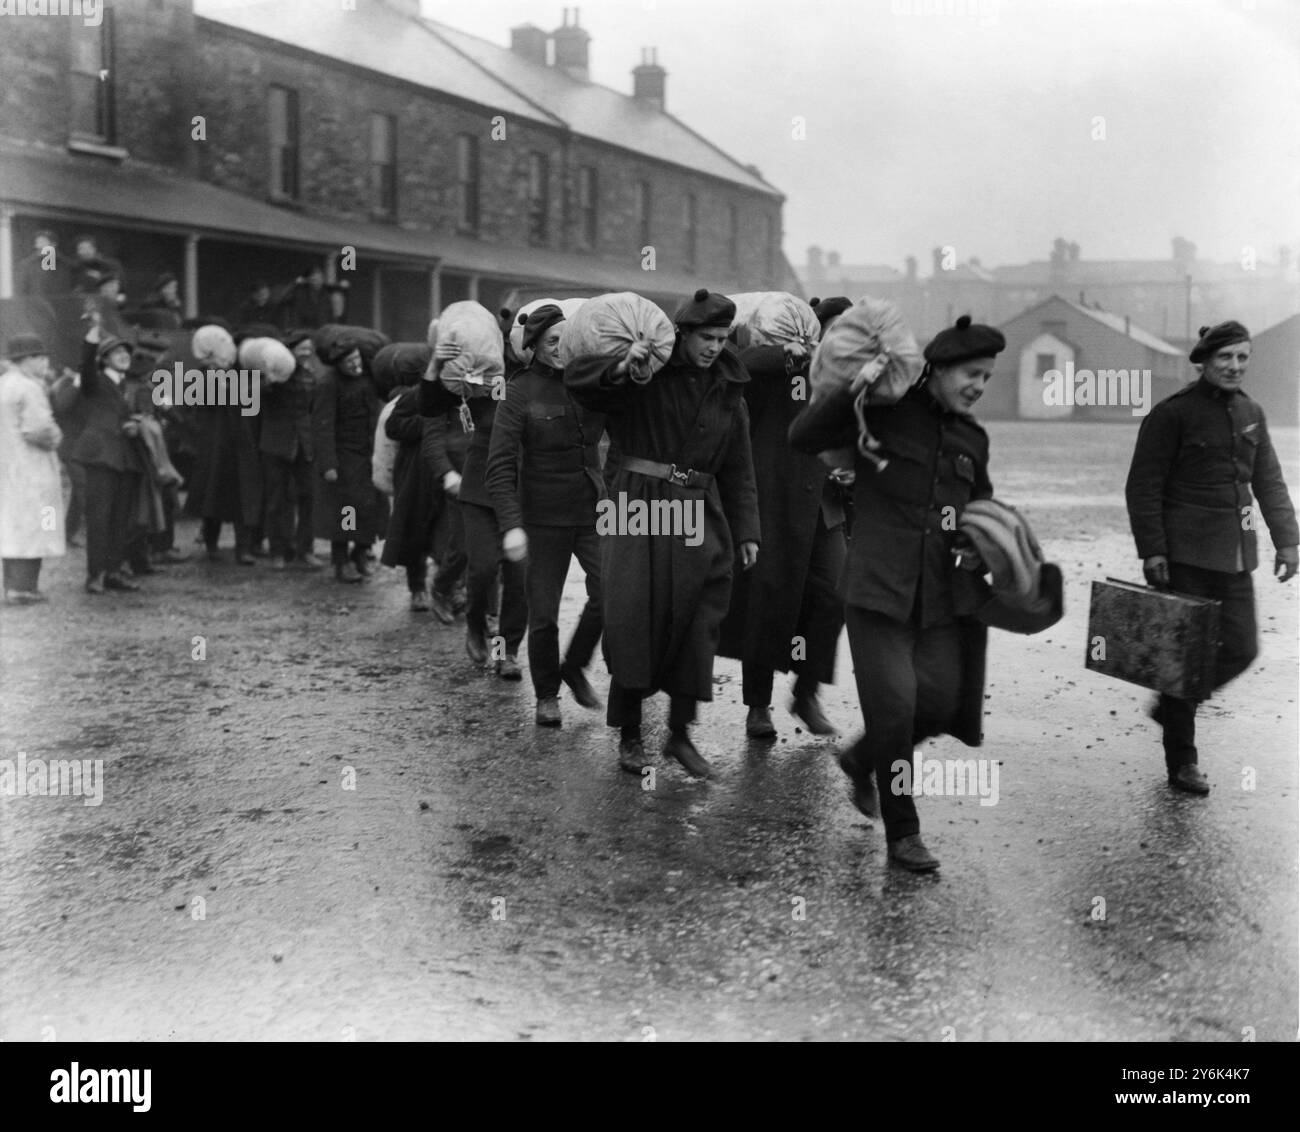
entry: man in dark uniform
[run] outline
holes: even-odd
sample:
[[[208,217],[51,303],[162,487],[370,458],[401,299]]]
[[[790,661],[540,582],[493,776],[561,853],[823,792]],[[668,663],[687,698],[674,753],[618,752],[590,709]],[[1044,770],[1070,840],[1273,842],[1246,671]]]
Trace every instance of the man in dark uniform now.
[[[772,533],[757,568],[734,579],[730,611],[723,625],[719,654],[742,660],[743,700],[747,706],[746,733],[750,738],[775,738],[771,707],[775,671],[796,671],[790,710],[815,735],[833,734],[835,729],[820,708],[819,685],[834,680],[835,655],[843,620],[843,603],[836,590],[845,559],[845,516],[827,467],[816,455],[794,450],[787,439],[790,422],[807,404],[809,349],[802,343],[747,347],[739,353],[751,379],[745,390],[762,530]],[[829,299],[813,307],[823,327],[852,304],[846,299]]]
[[[866,426],[888,454],[888,465],[879,469],[860,455],[856,461],[854,536],[842,582],[846,620],[864,723],[864,737],[840,754],[840,765],[854,783],[854,802],[865,814],[883,817],[890,860],[912,871],[931,871],[940,865],[922,842],[912,794],[895,790],[897,761],[910,765],[916,744],[946,732],[974,745],[980,738],[964,732],[971,666],[983,661],[968,654],[960,619],[976,611],[963,602],[977,593],[961,584],[955,560],[956,516],[970,500],[991,498],[988,434],[970,415],[1006,342],[1000,331],[963,317],[926,346],[923,379],[896,403],[865,409]],[[817,395],[790,427],[792,445],[812,453],[856,444],[859,435],[852,402],[884,369],[883,353],[848,386]],[[872,776],[882,787],[878,803]]]
[[[1252,350],[1248,330],[1238,322],[1230,321],[1202,330],[1189,360],[1202,366],[1200,379],[1156,405],[1141,425],[1125,489],[1130,522],[1148,584],[1220,602],[1220,643],[1214,685],[1217,689],[1248,668],[1258,652],[1252,574],[1258,563],[1251,489],[1276,547],[1275,574],[1285,582],[1297,573],[1300,532],[1262,409],[1241,390]],[[1209,794],[1209,782],[1199,769],[1195,737],[1196,702],[1162,694],[1151,714],[1163,727],[1163,744],[1170,786],[1199,795]]]
[[[641,738],[642,700],[659,690],[670,694],[669,737],[663,753],[678,760],[693,776],[708,777],[713,770],[688,737],[698,702],[712,700],[712,671],[721,622],[728,608],[737,547],[744,570],[757,562],[760,531],[744,389],[749,377],[727,338],[735,315],[735,304],[725,296],[700,289],[680,307],[675,318],[678,333],[672,356],[660,371],[642,385],[629,376],[650,354],[649,342],[633,343],[625,357],[581,357],[570,360],[563,377],[575,400],[589,410],[604,413],[611,442],[605,473],[610,501],[669,509],[701,516],[697,538],[677,532],[601,533],[606,658],[611,676],[606,722],[620,728],[620,767],[636,774],[649,764]]]
[[[602,634],[600,544],[596,529],[597,505],[604,491],[597,445],[604,431],[604,418],[577,405],[564,385],[558,346],[564,317],[559,305],[545,303],[524,319],[523,348],[532,354],[530,362],[512,378],[495,417],[485,481],[492,496],[505,552],[513,561],[527,560],[528,642],[530,673],[537,698],[536,721],[541,726],[561,726],[558,694],[563,681],[581,706],[598,709],[600,703],[584,674]],[[588,598],[561,661],[558,620],[564,586],[572,558],[576,558],[584,571]]]
[[[259,440],[265,497],[265,522],[270,538],[273,569],[283,569],[292,561],[299,569],[319,569],[321,564],[314,554],[313,489],[314,462],[313,417],[315,379],[307,363],[313,348],[310,331],[301,329],[290,332],[283,341],[294,352],[297,365],[288,380],[277,384],[267,383],[263,386]]]

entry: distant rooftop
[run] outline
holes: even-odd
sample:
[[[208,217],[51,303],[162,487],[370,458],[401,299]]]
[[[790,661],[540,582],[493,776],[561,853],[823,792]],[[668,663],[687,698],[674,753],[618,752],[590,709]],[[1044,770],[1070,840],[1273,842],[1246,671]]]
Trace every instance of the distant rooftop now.
[[[562,68],[532,61],[512,49],[431,20],[422,19],[380,0],[357,0],[356,10],[317,0],[194,0],[194,12],[203,18],[481,105],[493,112],[574,132],[584,137],[780,198],[782,194],[748,166],[734,159],[667,112],[616,90],[573,76]]]

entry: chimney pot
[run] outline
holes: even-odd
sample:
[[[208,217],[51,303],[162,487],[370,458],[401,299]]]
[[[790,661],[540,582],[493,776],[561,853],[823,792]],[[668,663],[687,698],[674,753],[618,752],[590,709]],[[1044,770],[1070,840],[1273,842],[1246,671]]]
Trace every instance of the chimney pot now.
[[[657,48],[642,47],[642,62],[633,69],[633,99],[660,111],[665,110],[666,70],[657,63]]]

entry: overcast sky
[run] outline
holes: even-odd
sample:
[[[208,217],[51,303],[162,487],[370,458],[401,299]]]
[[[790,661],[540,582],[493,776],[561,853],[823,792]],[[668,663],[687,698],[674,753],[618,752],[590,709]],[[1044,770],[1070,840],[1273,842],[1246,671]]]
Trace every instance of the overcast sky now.
[[[642,46],[656,46],[667,70],[667,108],[744,164],[753,163],[787,198],[785,252],[800,266],[810,243],[841,252],[844,262],[900,264],[910,252],[928,274],[931,247],[952,244],[961,260],[977,255],[986,266],[1046,258],[1056,235],[1078,243],[1084,259],[1166,258],[1176,234],[1194,241],[1201,257],[1235,262],[1247,244],[1269,261],[1280,243],[1300,248],[1300,2],[1293,0],[706,0],[584,0],[580,23],[591,32],[591,78],[626,93]],[[563,4],[540,0],[423,0],[425,15],[504,44],[513,25],[529,21],[549,30],[562,23]],[[806,141],[792,138],[794,117],[806,119]]]

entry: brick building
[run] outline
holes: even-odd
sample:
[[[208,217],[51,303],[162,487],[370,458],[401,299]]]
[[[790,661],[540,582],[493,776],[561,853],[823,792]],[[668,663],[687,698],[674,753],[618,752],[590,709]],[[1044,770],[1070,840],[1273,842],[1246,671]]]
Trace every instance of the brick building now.
[[[179,275],[187,314],[230,313],[256,277],[285,283],[314,263],[348,286],[349,319],[378,326],[398,338],[422,337],[431,312],[456,299],[477,298],[491,308],[522,294],[638,291],[666,305],[701,283],[726,292],[798,286],[781,251],[783,194],[666,111],[666,71],[648,49],[633,70],[630,95],[588,80],[589,35],[574,8],[551,33],[529,25],[511,29],[511,47],[498,45],[421,17],[413,0],[107,0],[99,28],[74,17],[8,18],[0,45],[0,302],[7,330],[23,320],[18,267],[39,229],[54,230],[66,266],[76,232],[93,232],[102,252],[123,261],[128,295],[141,299],[157,272]]]

